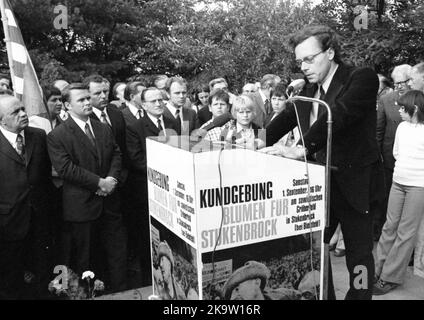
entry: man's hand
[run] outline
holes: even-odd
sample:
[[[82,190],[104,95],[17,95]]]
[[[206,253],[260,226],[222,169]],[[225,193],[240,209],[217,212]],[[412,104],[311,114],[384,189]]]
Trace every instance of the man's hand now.
[[[281,156],[292,159],[303,159],[305,154],[305,148],[296,146],[288,147],[284,146],[280,144],[276,144],[271,147],[268,147],[260,150],[260,152],[268,154]]]
[[[117,180],[115,178],[111,177],[107,177],[105,178],[100,178],[98,186],[99,186],[100,191],[106,194],[107,195],[111,194],[114,190],[117,184]],[[100,193],[99,195],[101,195]],[[96,193],[97,195],[97,192]]]

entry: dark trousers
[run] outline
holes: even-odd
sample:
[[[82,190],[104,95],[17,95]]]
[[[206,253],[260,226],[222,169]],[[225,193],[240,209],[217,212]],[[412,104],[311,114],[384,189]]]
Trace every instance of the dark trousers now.
[[[330,199],[331,203],[330,212],[330,226],[326,229],[324,242],[328,244],[338,224],[341,223],[341,228],[344,238],[346,250],[346,262],[349,275],[349,281],[350,287],[345,298],[347,300],[371,300],[374,275],[374,261],[372,253],[373,247],[373,221],[372,214],[364,214],[355,210],[347,201],[340,190],[336,180],[332,178],[331,185],[331,192]],[[331,268],[329,268],[328,300],[335,299]]]
[[[391,188],[392,184],[393,174],[393,169],[389,168],[384,168],[385,189],[385,193],[383,201],[381,201],[378,205],[375,211],[374,216],[374,234],[378,239],[381,234],[382,228],[385,222],[386,222],[387,210],[388,201]]]
[[[8,299],[13,300],[20,298],[22,294],[23,284],[23,258],[24,240],[16,241],[11,241],[9,242],[0,240],[0,300]]]
[[[108,277],[110,284],[110,290],[113,292],[125,290],[127,288],[126,279],[126,236],[123,226],[121,213],[109,210],[104,210],[101,216],[96,221],[82,222],[65,222],[63,233],[63,263],[75,271],[80,274],[85,271],[90,270],[98,276],[102,274],[102,266],[107,270]]]

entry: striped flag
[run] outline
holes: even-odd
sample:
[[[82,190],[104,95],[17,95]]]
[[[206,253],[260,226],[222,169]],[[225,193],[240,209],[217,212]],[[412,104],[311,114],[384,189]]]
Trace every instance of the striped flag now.
[[[23,104],[29,117],[34,116],[40,116],[49,119],[47,109],[43,99],[42,91],[38,81],[36,73],[27,50],[24,43],[22,35],[12,10],[12,8],[8,0],[0,0],[2,17],[10,69],[13,86],[15,95]]]

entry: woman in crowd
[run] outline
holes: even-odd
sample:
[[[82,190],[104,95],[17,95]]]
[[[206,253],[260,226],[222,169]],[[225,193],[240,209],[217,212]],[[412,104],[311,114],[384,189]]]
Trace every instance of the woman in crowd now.
[[[231,112],[233,119],[227,122],[224,126],[212,129],[206,134],[205,139],[215,142],[218,141],[224,141],[240,145],[250,149],[255,149],[263,147],[265,144],[263,140],[259,138],[260,128],[252,122],[256,113],[255,105],[252,99],[246,95],[241,95],[233,99],[233,102]]]
[[[199,124],[201,126],[212,118],[212,114],[209,108],[210,103],[209,102],[210,93],[208,85],[201,85],[195,90],[194,95],[194,103],[192,107],[196,112],[198,116]]]
[[[412,90],[400,97],[398,101],[400,115],[403,121],[399,125],[396,132],[393,154],[396,161],[393,176],[393,180],[388,203],[387,216],[377,248],[376,269],[376,282],[374,286],[373,295],[380,295],[385,294],[403,283],[408,264],[417,238],[417,231],[424,212],[424,94],[420,91]]]
[[[265,129],[273,120],[274,118],[286,108],[287,104],[286,86],[282,83],[278,83],[275,88],[271,93],[271,105],[273,110],[265,121]],[[299,129],[296,127],[279,140],[278,144],[279,143],[289,147],[298,141],[300,137]]]

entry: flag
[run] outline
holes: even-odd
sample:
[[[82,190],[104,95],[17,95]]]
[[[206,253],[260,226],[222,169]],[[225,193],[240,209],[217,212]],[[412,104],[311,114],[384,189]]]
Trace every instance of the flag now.
[[[23,38],[10,4],[8,0],[1,0],[1,11],[5,36],[5,41],[8,42],[7,48],[12,81],[15,95],[23,104],[29,117],[35,116],[49,119],[48,111],[44,102],[41,88],[28,52],[24,43]]]

